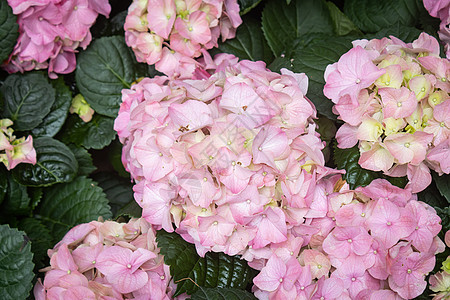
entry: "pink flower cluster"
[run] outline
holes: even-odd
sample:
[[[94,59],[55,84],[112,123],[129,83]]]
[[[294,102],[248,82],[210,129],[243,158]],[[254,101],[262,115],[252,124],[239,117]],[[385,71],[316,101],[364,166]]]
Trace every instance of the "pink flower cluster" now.
[[[13,134],[14,132],[12,128],[7,128],[13,125],[12,121],[8,119],[0,119],[0,163],[4,164],[8,170],[10,170],[20,163],[27,163],[36,164],[36,152],[33,146],[33,139],[30,134],[27,138],[23,137],[18,139]]]
[[[352,191],[344,187],[335,186],[334,191],[329,192],[327,198],[328,207],[326,216],[314,219],[301,235],[291,235],[285,243],[272,245],[272,254],[258,275],[254,279],[256,296],[260,299],[350,299],[370,300],[387,299],[412,299],[422,294],[426,287],[425,276],[434,269],[436,253],[443,252],[445,247],[437,235],[441,229],[440,220],[433,208],[427,204],[416,200],[416,196],[407,189],[401,189],[382,179],[377,179],[369,185]]]
[[[169,232],[174,231],[173,222],[184,239],[195,244],[198,252],[202,256],[208,251],[223,252],[230,255],[239,254],[256,266],[270,257],[275,243],[283,252],[294,239],[300,248],[304,241],[299,236],[318,231],[321,225],[313,223],[314,218],[324,218],[327,213],[327,195],[333,187],[326,178],[342,172],[324,167],[324,160],[321,150],[324,146],[317,133],[313,122],[316,112],[312,104],[305,96],[307,88],[307,77],[282,68],[281,75],[267,70],[263,62],[240,61],[232,55],[220,54],[212,61],[207,56],[206,64],[213,74],[203,73],[204,79],[184,80],[170,80],[166,77],[146,78],[122,92],[123,99],[115,127],[123,144],[122,161],[136,183],[134,188],[136,201],[143,209],[143,217],[152,224]]]
[[[423,2],[425,7],[431,16],[441,19],[440,28],[438,32],[440,40],[445,44],[446,57],[450,60],[450,1],[446,0],[424,0]]]
[[[151,65],[155,64],[156,69],[171,77],[190,78],[195,70],[198,64],[194,58],[198,57],[206,50],[218,46],[217,42],[220,35],[223,41],[235,37],[236,28],[242,23],[239,13],[239,6],[235,0],[134,0],[129,9],[125,24],[125,38],[127,43],[133,50],[139,62],[145,62]]]
[[[333,110],[345,122],[336,133],[339,148],[351,148],[359,142],[360,156],[359,163],[363,168],[383,172],[388,175],[398,177],[407,175],[413,193],[418,192],[426,188],[431,182],[430,167],[441,175],[450,173],[450,98],[450,61],[439,57],[439,45],[436,39],[422,32],[418,39],[408,45],[394,37],[381,39],[353,41],[354,47],[340,58],[338,62],[328,66],[325,73],[326,84],[323,93],[335,103]]]
[[[111,8],[107,0],[41,0],[37,1],[27,0],[8,0],[8,4],[12,7],[14,14],[18,16],[19,30],[20,34],[16,45],[9,59],[3,66],[9,73],[29,71],[35,69],[48,69],[49,78],[57,78],[57,74],[67,74],[73,72],[76,66],[75,52],[78,47],[87,48],[92,38],[89,30],[99,14],[109,16]]]
[[[433,300],[444,300],[450,298],[450,255],[443,263],[441,269],[444,270],[430,276],[429,281],[431,291],[438,293],[433,295]],[[445,243],[447,247],[450,247],[450,231],[447,231],[445,235]]]
[[[50,259],[50,266],[43,270],[46,272],[43,284],[39,279],[34,289],[34,295],[36,300],[55,299],[75,300],[116,299],[171,299],[175,286],[171,281],[169,267],[165,264],[155,242],[155,231],[150,224],[143,219],[132,219],[127,223],[119,223],[111,221],[101,222],[95,221],[78,225],[71,229],[53,249],[48,251]]]

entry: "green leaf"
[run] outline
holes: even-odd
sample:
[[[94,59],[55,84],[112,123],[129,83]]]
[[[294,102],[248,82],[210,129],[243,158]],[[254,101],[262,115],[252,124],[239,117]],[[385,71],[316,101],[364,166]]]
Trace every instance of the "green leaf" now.
[[[29,213],[31,209],[30,204],[31,200],[28,194],[26,186],[23,185],[17,182],[9,173],[7,177],[8,184],[8,188],[6,196],[4,201],[2,204],[1,212],[6,216],[10,216],[25,215]]]
[[[443,208],[437,207],[435,207],[436,211],[438,215],[441,219],[442,229],[442,231],[446,232],[446,231],[450,230],[450,207]],[[420,198],[418,199],[422,201],[424,201],[420,199]]]
[[[109,200],[109,202],[113,216],[118,216],[122,214],[128,214],[134,217],[141,217],[142,213],[142,209],[138,205],[135,200],[133,194],[133,186],[130,181],[120,177],[116,176],[110,172],[102,172],[94,174],[93,179],[97,181],[99,186],[102,188],[106,195]]]
[[[238,0],[239,7],[239,11],[240,15],[244,15],[257,6],[261,1],[262,0]],[[241,26],[245,24],[245,22],[242,22],[244,23],[239,26]]]
[[[29,195],[30,195],[31,201],[31,209],[33,210],[37,207],[41,200],[43,195],[43,188],[38,187],[36,188],[29,187],[27,190]]]
[[[384,37],[394,36],[400,39],[406,43],[412,42],[413,41],[418,38],[420,34],[422,31],[414,27],[410,27],[399,24],[401,23],[397,23],[387,28],[384,28],[377,32],[373,34],[369,34],[364,37],[367,39],[373,39],[375,38],[380,39]]]
[[[334,157],[335,163],[338,169],[343,169],[347,172],[343,175],[343,179],[350,185],[350,189],[355,189],[356,187],[369,185],[369,183],[380,176],[376,172],[364,169],[358,164],[359,156],[360,158],[359,148],[356,146],[352,148],[346,149],[341,149],[335,146],[334,153]]]
[[[43,74],[39,73],[28,73],[24,75],[13,74],[8,77],[0,89],[4,98],[4,111],[2,115],[14,121],[14,129],[20,131],[31,130],[40,124],[45,116],[49,113],[52,106],[55,100],[55,91]]]
[[[443,197],[438,189],[437,185],[435,181],[433,181],[426,189],[418,193],[418,196],[419,200],[424,202],[436,208],[444,208],[449,207],[447,199]]]
[[[7,59],[11,53],[17,41],[19,35],[18,31],[19,27],[17,23],[17,17],[13,13],[11,8],[6,1],[0,1],[0,54],[0,64]]]
[[[0,165],[0,204],[2,203],[4,199],[7,192],[8,186],[7,172],[5,168],[4,167]]]
[[[333,34],[333,27],[329,12],[325,3],[323,0],[298,0],[294,1],[288,5],[278,0],[273,0],[268,2],[263,11],[262,16],[262,28],[269,45],[276,57],[280,56],[292,43],[296,39],[307,33],[324,33]]]
[[[32,130],[32,134],[37,137],[38,136],[45,136],[54,137],[62,127],[67,117],[69,109],[72,99],[72,94],[68,86],[66,86],[64,82],[63,77],[60,77],[56,80],[52,80],[51,82],[56,92],[56,98],[54,103],[51,108],[50,112],[37,127]]]
[[[86,149],[82,147],[78,147],[72,144],[69,144],[68,146],[74,155],[76,159],[78,162],[78,171],[77,175],[80,176],[87,176],[97,169],[94,165],[93,162],[91,155]]]
[[[56,183],[69,182],[76,176],[78,169],[78,164],[74,155],[66,145],[55,139],[48,137],[39,137],[32,142],[37,154],[37,162],[35,165],[29,164],[20,164],[15,168],[13,170],[13,176],[18,182],[24,185],[37,187],[48,186]]]
[[[45,261],[48,259],[47,254],[47,250],[52,248],[57,241],[55,241],[52,234],[47,227],[42,224],[41,221],[34,218],[25,218],[20,221],[18,225],[18,229],[25,231],[27,236],[31,241],[31,250],[34,254],[33,261],[37,268],[38,269],[45,267],[46,265]]]
[[[418,22],[419,12],[419,8],[415,0],[379,0],[375,1],[371,0],[347,0],[344,4],[344,12],[353,22],[360,29],[365,32],[376,32],[384,28],[388,28],[398,22],[403,25],[409,26],[413,26]]]
[[[119,174],[118,175],[129,180],[130,178],[130,173],[128,173],[125,169],[121,159],[123,146],[118,139],[116,139],[109,145],[108,150],[108,158],[115,171]]]
[[[309,83],[307,95],[310,100],[314,103],[318,112],[323,115],[331,119],[336,119],[336,115],[333,114],[332,109],[333,104],[331,100],[325,97],[323,93],[323,88],[325,84],[324,75],[325,70],[328,65],[337,62],[342,55],[351,49],[353,37],[338,37],[330,36],[326,38],[322,36],[321,38],[312,41],[304,47],[296,47],[292,56],[292,65],[291,70],[298,73],[306,73],[309,79]]]
[[[76,115],[71,115],[68,119],[65,125],[64,135],[62,137],[63,141],[67,142],[71,142],[78,146],[83,146],[88,149],[101,149],[110,144],[115,137],[116,133],[113,128],[114,124],[114,119],[97,114],[93,116],[91,121],[86,123]]]
[[[254,295],[244,290],[237,289],[233,288],[206,288],[200,287],[196,293],[191,296],[190,300],[249,300],[258,299]]]
[[[268,65],[268,68],[273,71],[276,72],[280,73],[280,70],[283,68],[292,69],[292,65],[293,66],[290,61],[290,59],[285,56],[283,57],[278,57],[274,59],[270,65]]]
[[[238,28],[235,38],[228,40],[223,43],[219,43],[219,47],[217,53],[221,52],[233,54],[242,59],[246,59],[254,61],[261,60],[266,62],[270,62],[273,60],[273,56],[269,46],[264,38],[259,22],[252,18],[244,18],[244,22]]]
[[[335,33],[339,36],[343,36],[352,33],[361,33],[360,31],[350,19],[344,14],[341,11],[333,2],[327,1],[326,4],[328,9],[330,13],[330,16],[332,20]]]
[[[207,252],[204,258],[198,256],[194,245],[184,241],[182,237],[175,233],[170,233],[160,230],[157,234],[157,242],[162,254],[163,254],[165,263],[169,265],[171,274],[177,284],[177,289],[174,296],[177,296],[183,293],[192,294],[196,292],[199,288],[190,280],[181,280],[189,278],[193,280],[197,285],[208,288],[217,287],[224,288],[226,287],[244,290],[258,272],[248,266],[246,261],[241,259],[237,256],[232,257],[221,253]]]
[[[81,52],[77,58],[76,81],[78,88],[87,101],[97,113],[111,117],[116,117],[121,101],[121,90],[125,88],[130,88],[131,84],[135,79],[135,68],[133,55],[125,43],[124,38],[119,36],[103,37],[96,40],[88,47],[86,51]]]
[[[31,246],[24,236],[25,233],[9,227],[9,225],[0,225],[0,294],[3,300],[10,300],[25,299],[27,298],[32,287],[32,281],[34,277],[33,271],[34,265],[32,261],[33,257],[31,250]]]
[[[436,185],[440,193],[447,201],[450,205],[450,175],[448,174],[444,174],[440,176],[437,173],[433,172],[433,178]]]
[[[75,178],[72,182],[63,184],[56,185],[50,189],[46,190],[41,204],[35,216],[40,219],[45,226],[50,230],[56,241],[60,240],[67,231],[77,224],[89,222],[97,219],[101,216],[106,219],[111,218],[111,213],[107,198],[100,187],[92,180],[82,176]]]

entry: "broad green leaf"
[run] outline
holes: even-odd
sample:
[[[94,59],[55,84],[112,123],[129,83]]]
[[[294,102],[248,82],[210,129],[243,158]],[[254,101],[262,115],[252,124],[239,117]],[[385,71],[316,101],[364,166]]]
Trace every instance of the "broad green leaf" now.
[[[77,58],[76,81],[78,88],[87,101],[97,113],[111,117],[116,117],[121,101],[121,90],[125,88],[130,88],[131,84],[135,79],[135,72],[134,59],[130,50],[125,43],[124,38],[120,36],[115,36],[111,37],[103,37],[96,40],[84,51],[79,54]]]
[[[114,124],[114,119],[97,114],[92,119],[92,120],[86,123],[76,115],[71,115],[66,122],[64,134],[62,137],[64,142],[65,141],[71,142],[78,146],[83,146],[88,149],[101,149],[110,144],[115,137],[116,133],[113,128]]]
[[[7,192],[8,186],[7,172],[5,168],[1,165],[0,166],[0,204],[2,203],[4,199]]]
[[[196,293],[191,296],[190,300],[249,300],[258,299],[254,295],[244,290],[232,288],[206,288],[200,287]]]
[[[30,206],[31,201],[30,197],[25,186],[17,182],[13,177],[8,174],[7,179],[8,183],[6,196],[1,208],[1,212],[7,217],[11,216],[24,215],[28,214],[31,210],[31,204]]]
[[[122,148],[123,146],[118,139],[115,139],[108,147],[108,158],[115,171],[119,174],[118,175],[128,180],[130,179],[130,175],[131,174],[126,171],[122,162],[121,156],[122,154]]]
[[[351,189],[354,189],[359,186],[365,186],[375,179],[380,177],[376,172],[364,169],[358,164],[359,156],[360,158],[359,148],[356,146],[352,148],[346,149],[341,149],[335,146],[334,153],[334,160],[336,165],[338,169],[343,169],[347,172],[343,175],[343,179],[349,184]]]
[[[281,57],[278,57],[274,59],[270,65],[268,65],[268,68],[273,71],[276,72],[280,73],[280,70],[283,68],[292,69],[292,63],[291,63],[289,58],[285,56]]]
[[[43,188],[39,187],[33,188],[34,187],[31,187],[27,188],[28,193],[31,199],[30,206],[33,211],[38,205],[42,199],[43,193]]]
[[[437,173],[433,172],[433,179],[440,193],[447,201],[450,205],[450,175],[448,174],[444,174],[440,176]]]
[[[48,186],[56,183],[69,182],[76,176],[78,169],[78,164],[74,155],[66,145],[55,139],[48,137],[42,137],[34,139],[33,144],[37,154],[37,162],[35,165],[29,164],[20,164],[13,169],[13,176],[18,182],[24,185],[37,187]]]
[[[394,36],[400,39],[406,43],[412,42],[413,41],[418,38],[420,34],[422,31],[414,27],[406,26],[399,24],[401,23],[397,23],[387,28],[384,28],[377,32],[373,34],[369,34],[364,37],[367,39],[373,39],[375,38],[380,39],[384,37]]]
[[[406,176],[402,177],[391,177],[380,173],[379,171],[380,177],[380,178],[388,180],[391,184],[401,188],[405,188],[406,184],[408,183],[408,179]]]
[[[292,1],[289,5],[282,1],[276,0],[271,0],[266,5],[262,14],[262,28],[269,45],[276,57],[279,56],[287,50],[294,40],[308,33],[322,33],[333,34],[333,27],[329,12],[325,3],[323,0],[298,0]]]
[[[375,1],[371,0],[347,0],[344,4],[344,12],[353,22],[356,26],[366,33],[379,31],[383,28],[388,28],[398,22],[403,25],[409,26],[413,26],[418,22],[419,12],[419,7],[417,4],[417,0],[379,0]]]
[[[306,73],[309,79],[309,82],[307,96],[314,104],[318,112],[331,119],[336,119],[336,115],[333,114],[332,109],[333,104],[331,100],[325,97],[323,93],[323,88],[325,84],[324,75],[325,70],[328,65],[337,62],[342,55],[352,48],[351,42],[354,38],[350,37],[338,37],[330,36],[326,38],[323,35],[321,38],[312,41],[304,47],[297,47],[292,56],[292,65],[291,70],[298,73]]]
[[[78,162],[78,171],[77,175],[80,176],[87,176],[89,175],[97,169],[93,164],[93,161],[91,155],[86,149],[82,147],[78,147],[72,144],[69,144],[68,146],[74,155],[76,159]]]
[[[63,77],[60,77],[56,80],[51,81],[56,93],[55,101],[51,108],[50,112],[37,127],[32,130],[32,134],[35,136],[45,136],[54,137],[62,127],[67,117],[69,109],[72,99],[72,94],[69,88],[64,83]]]
[[[327,145],[335,136],[336,132],[337,129],[335,123],[326,117],[320,116],[318,118],[313,121],[317,124],[317,126],[316,131],[320,134],[320,138],[324,141],[327,141]]]
[[[354,146],[353,148],[345,149],[341,149],[336,146],[336,143],[334,143],[334,161],[338,169],[343,169],[347,172],[343,175],[343,179],[349,183],[351,189],[361,186],[365,186],[369,184],[375,179],[380,178],[387,180],[393,185],[404,188],[408,181],[406,177],[392,177],[385,175],[381,172],[377,172],[365,169],[360,166],[358,162],[360,155],[358,146]]]
[[[446,231],[450,230],[450,206],[444,208],[436,207],[435,208],[438,215],[441,219],[442,229],[442,231],[446,232]],[[419,196],[419,200],[423,201],[425,200],[422,200]]]
[[[219,43],[219,47],[217,53],[221,52],[233,54],[240,58],[254,61],[261,60],[267,62],[267,63],[273,61],[273,56],[269,46],[264,38],[260,23],[252,18],[244,18],[244,22],[238,28],[235,38],[228,40],[223,43]]]
[[[360,31],[348,17],[344,14],[341,11],[333,2],[327,1],[326,3],[327,7],[329,10],[331,19],[332,19],[333,24],[335,33],[339,36],[343,36],[352,33],[361,33]]]
[[[24,235],[25,233],[14,228],[10,228],[9,225],[0,225],[0,295],[3,300],[10,300],[25,299],[27,298],[32,287],[32,281],[34,277],[33,271],[34,265],[32,261],[33,257],[31,250],[31,246]]]
[[[45,267],[46,265],[45,261],[48,259],[47,254],[47,250],[53,248],[53,247],[57,241],[54,239],[52,234],[47,227],[42,224],[40,220],[33,218],[25,218],[20,221],[18,225],[18,229],[25,231],[27,236],[31,241],[31,250],[34,254],[33,261],[37,268],[38,269]]]
[[[105,192],[110,204],[113,215],[117,217],[122,214],[128,214],[134,217],[141,217],[142,213],[142,209],[138,205],[134,198],[133,193],[133,186],[130,181],[121,177],[115,175],[111,172],[101,172],[93,175],[94,179],[103,190]]]
[[[255,7],[262,1],[260,0],[238,0],[239,7],[239,11],[240,15],[244,15],[254,8]],[[241,26],[246,23],[244,22],[242,22],[244,23],[239,26]]]
[[[82,176],[75,178],[72,182],[56,185],[50,189],[46,189],[43,199],[35,216],[48,228],[56,240],[60,240],[69,229],[76,225],[96,220],[101,216],[105,219],[111,218],[111,212],[108,204],[108,200],[100,187],[92,180]]]
[[[420,201],[422,201],[436,208],[445,208],[449,206],[447,201],[445,197],[442,196],[439,190],[435,181],[433,181],[426,189],[422,191],[417,194]]]
[[[17,23],[17,17],[13,13],[11,8],[6,1],[0,1],[0,54],[0,64],[7,59],[11,53],[17,41],[19,35],[18,31],[19,27]]]
[[[196,292],[199,288],[190,280],[181,280],[189,278],[193,280],[198,286],[209,288],[217,287],[224,288],[234,288],[244,290],[256,274],[255,270],[250,268],[245,260],[241,260],[238,256],[231,257],[222,253],[218,253],[210,252],[206,253],[204,258],[198,256],[194,245],[184,241],[182,237],[175,233],[170,233],[160,230],[157,234],[157,242],[162,254],[163,254],[165,263],[169,265],[171,274],[177,283],[177,287],[174,297],[185,292],[190,295]]]
[[[40,124],[44,118],[49,112],[55,100],[55,91],[43,74],[39,73],[28,73],[24,75],[13,74],[8,77],[0,89],[4,98],[4,110],[2,115],[14,121],[13,129],[20,131],[31,130]]]

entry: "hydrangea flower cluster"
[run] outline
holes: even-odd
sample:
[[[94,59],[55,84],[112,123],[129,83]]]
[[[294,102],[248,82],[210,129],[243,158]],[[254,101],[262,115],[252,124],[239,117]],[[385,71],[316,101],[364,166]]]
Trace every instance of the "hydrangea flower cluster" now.
[[[213,62],[208,56],[204,62],[212,73],[200,73],[205,79],[183,80],[170,80],[166,77],[146,78],[121,93],[124,99],[114,126],[123,144],[122,161],[136,183],[134,188],[136,201],[143,209],[143,217],[152,224],[169,232],[174,231],[173,222],[177,227],[176,231],[187,241],[195,244],[198,252],[202,256],[208,251],[223,252],[230,255],[240,254],[257,268],[260,262],[270,257],[273,243],[282,249],[309,243],[309,238],[293,238],[319,229],[319,224],[311,225],[313,218],[325,217],[327,212],[327,193],[334,187],[325,179],[341,172],[324,167],[323,145],[312,121],[316,114],[315,108],[305,96],[307,88],[307,76],[282,69],[280,74],[269,71],[263,62],[240,61],[232,55],[218,54]]]
[[[443,252],[445,247],[437,235],[441,229],[440,220],[433,208],[424,202],[417,201],[417,196],[406,189],[402,189],[394,186],[384,179],[377,179],[365,187],[360,187],[353,191],[343,187],[338,187],[328,194],[328,211],[325,217],[315,218],[308,229],[314,235],[306,244],[302,242],[305,236],[291,236],[286,243],[273,245],[274,251],[258,275],[254,279],[256,296],[261,299],[411,299],[420,295],[426,287],[425,275],[434,269],[436,253]]]
[[[423,2],[425,7],[431,16],[441,19],[440,28],[438,32],[440,40],[445,44],[446,57],[450,59],[450,1],[444,0],[424,0]]]
[[[190,78],[198,64],[194,58],[198,57],[206,50],[218,46],[219,35],[223,41],[235,37],[236,28],[242,23],[239,13],[239,6],[235,0],[134,0],[129,8],[125,23],[125,38],[128,46],[132,48],[139,62],[145,62],[151,65],[155,64],[157,70],[171,77]]]
[[[335,103],[333,110],[345,122],[336,133],[339,148],[349,148],[359,143],[360,155],[359,163],[363,168],[383,172],[388,175],[398,177],[407,175],[413,192],[418,192],[426,188],[431,182],[430,168],[441,174],[450,172],[450,137],[450,82],[450,61],[439,57],[439,45],[436,39],[423,32],[418,39],[408,45],[395,37],[370,40],[353,41],[354,47],[340,58],[338,62],[328,66],[325,73],[326,84],[323,93]]]
[[[57,78],[57,74],[67,74],[73,72],[76,66],[76,59],[75,55],[77,47],[87,48],[92,38],[89,30],[100,13],[108,17],[111,9],[108,0],[61,0],[57,1],[47,0],[34,1],[30,0],[7,0],[14,14],[18,16],[19,32],[18,41],[9,59],[3,66],[10,73],[29,71],[35,69],[48,69],[49,78]]]
[[[83,299],[171,299],[175,286],[171,280],[169,268],[164,262],[155,242],[155,231],[149,223],[141,219],[132,219],[127,223],[119,223],[111,221],[100,222],[94,221],[78,225],[71,229],[55,247],[47,252],[50,258],[50,266],[43,270],[46,272],[43,284],[40,280],[35,284],[34,295],[37,300],[56,299],[78,300]]]
[[[450,298],[450,255],[442,264],[441,271],[435,274],[430,276],[429,281],[430,285],[430,289],[437,294],[434,295],[433,300],[444,300]],[[446,246],[450,248],[450,231],[447,231],[445,235],[445,242]]]
[[[36,164],[36,152],[33,146],[33,139],[30,134],[27,138],[23,137],[18,139],[13,135],[14,131],[13,129],[8,127],[14,125],[12,121],[8,119],[0,119],[0,161],[5,165],[8,170],[10,170],[20,163],[27,163]]]

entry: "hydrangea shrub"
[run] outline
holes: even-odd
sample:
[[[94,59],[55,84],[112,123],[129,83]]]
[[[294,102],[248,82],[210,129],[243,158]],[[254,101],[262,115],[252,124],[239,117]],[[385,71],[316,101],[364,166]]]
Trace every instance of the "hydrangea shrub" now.
[[[436,0],[349,0],[341,1],[307,0],[11,0],[0,2],[0,50],[3,70],[0,74],[0,210],[0,220],[4,230],[0,232],[0,294],[3,299],[26,299],[35,282],[35,299],[248,299],[412,299],[418,297],[449,298],[450,288],[450,251],[441,240],[450,227],[449,149],[449,62],[439,51],[442,45],[448,57],[449,2]],[[342,148],[329,153],[334,144]],[[449,232],[444,239],[449,246]]]

